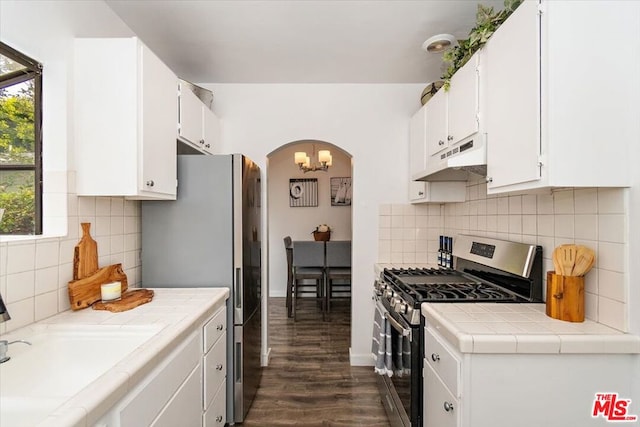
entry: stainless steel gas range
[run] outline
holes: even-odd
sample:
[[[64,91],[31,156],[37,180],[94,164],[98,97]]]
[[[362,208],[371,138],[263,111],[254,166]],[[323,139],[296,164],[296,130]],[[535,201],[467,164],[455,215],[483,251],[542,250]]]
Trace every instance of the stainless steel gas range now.
[[[376,302],[376,319],[383,318],[384,327],[376,326],[387,339],[377,339],[374,332],[374,354],[381,354],[378,362],[384,364],[378,372],[380,394],[391,424],[395,427],[422,427],[422,360],[424,356],[423,332],[424,320],[420,314],[420,307],[423,302],[453,303],[494,302],[499,303],[542,302],[542,248],[538,246],[477,236],[459,235],[453,242],[454,269],[414,268],[386,268],[374,285],[374,298]]]

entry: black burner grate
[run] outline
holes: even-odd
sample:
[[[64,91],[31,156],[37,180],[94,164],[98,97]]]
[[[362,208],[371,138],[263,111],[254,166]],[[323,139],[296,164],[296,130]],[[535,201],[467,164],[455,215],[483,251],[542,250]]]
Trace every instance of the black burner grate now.
[[[480,301],[489,302],[512,302],[520,300],[517,296],[501,287],[454,270],[426,268],[416,269],[384,269],[383,276],[385,281],[392,284],[394,291],[402,294],[404,301],[417,308],[422,302],[476,302]]]

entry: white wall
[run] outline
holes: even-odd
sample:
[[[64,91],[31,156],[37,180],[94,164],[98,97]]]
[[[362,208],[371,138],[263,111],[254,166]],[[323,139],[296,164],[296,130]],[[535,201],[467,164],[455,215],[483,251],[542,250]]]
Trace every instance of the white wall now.
[[[93,36],[117,36],[126,37],[134,35],[103,2],[89,1],[23,1],[1,0],[0,5],[0,40],[43,64],[43,109],[44,235],[17,241],[3,236],[0,246],[0,291],[12,317],[10,321],[0,324],[0,333],[17,328],[68,309],[67,282],[72,279],[73,248],[79,239],[79,222],[92,222],[92,234],[98,243],[99,266],[122,262],[130,284],[139,283],[139,203],[116,198],[76,197],[75,192],[73,145],[72,41],[74,37]]]
[[[332,229],[331,240],[351,240],[352,230],[352,213],[351,206],[331,206],[330,181],[332,177],[351,177],[351,157],[334,146],[319,142],[301,142],[288,145],[270,154],[268,160],[267,181],[268,201],[269,245],[270,263],[272,267],[269,271],[269,296],[282,297],[286,295],[286,259],[283,238],[290,235],[293,240],[313,240],[312,231],[320,224],[328,224]],[[318,180],[318,207],[290,207],[289,182],[290,178],[314,178]],[[303,173],[294,162],[294,151],[304,151],[310,155],[315,146],[316,160],[319,149],[329,149],[332,154],[332,165],[327,172],[320,171]]]
[[[242,152],[257,162],[265,174],[267,154],[289,142],[308,139],[327,141],[341,148],[353,156],[353,202],[352,206],[353,276],[351,361],[355,364],[370,364],[370,345],[373,311],[371,296],[374,275],[373,266],[377,259],[378,205],[405,202],[407,198],[408,154],[408,119],[420,107],[419,98],[424,85],[281,84],[202,84],[214,92],[214,111],[222,121],[223,134],[221,152]],[[280,268],[272,262],[273,257],[269,256],[269,269]]]

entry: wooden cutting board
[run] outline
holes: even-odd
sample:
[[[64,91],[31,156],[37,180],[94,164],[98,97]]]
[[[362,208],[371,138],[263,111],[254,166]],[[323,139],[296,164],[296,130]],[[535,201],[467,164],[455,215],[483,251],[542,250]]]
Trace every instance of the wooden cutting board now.
[[[95,273],[98,269],[98,260],[97,243],[90,235],[90,223],[81,223],[83,234],[79,242],[74,249],[73,272],[73,279],[77,280],[85,278]]]
[[[112,312],[123,312],[149,302],[153,299],[154,291],[147,289],[135,289],[122,294],[121,300],[110,302],[106,302],[98,301],[91,306],[95,310],[106,310]]]
[[[121,284],[122,294],[126,291],[128,286],[127,277],[122,268],[122,264],[115,264],[99,269],[91,275],[82,279],[71,281],[68,284],[68,290],[70,301],[71,310],[79,310],[87,307],[96,302],[101,300],[101,285],[107,283],[120,280]]]

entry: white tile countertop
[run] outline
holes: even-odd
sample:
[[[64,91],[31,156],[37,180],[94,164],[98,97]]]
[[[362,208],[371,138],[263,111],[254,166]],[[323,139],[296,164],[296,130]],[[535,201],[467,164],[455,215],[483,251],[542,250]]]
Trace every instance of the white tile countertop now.
[[[622,332],[593,321],[575,322],[562,321],[546,316],[544,303],[422,303],[421,310],[427,325],[434,328],[442,335],[461,353],[588,353],[594,354],[610,353],[640,353],[640,337]]]
[[[203,324],[203,322],[224,306],[229,294],[228,288],[186,288],[166,289],[154,289],[154,297],[152,301],[127,311],[116,313],[88,308],[77,311],[67,311],[2,336],[1,339],[13,340],[27,337],[35,331],[71,326],[80,329],[98,325],[107,326],[112,330],[116,327],[143,326],[156,326],[159,331],[141,344],[122,359],[118,360],[103,374],[76,393],[70,396],[56,396],[59,401],[48,417],[37,424],[39,426],[87,426],[92,425],[117,402],[123,397],[168,354],[174,349],[175,342],[179,342]],[[67,360],[64,367],[68,369],[72,379],[74,360]],[[11,348],[18,361],[19,350]],[[31,396],[23,396],[26,400]],[[3,365],[10,365],[10,361]]]

